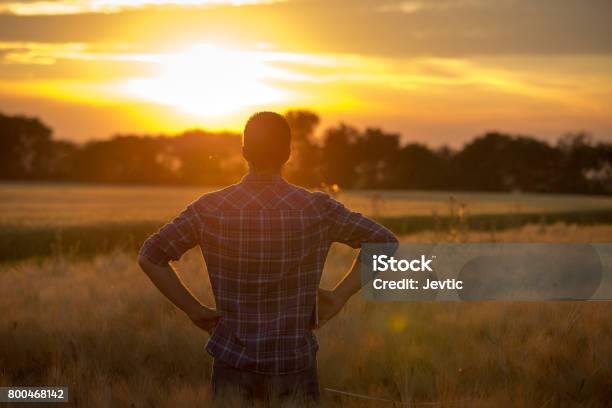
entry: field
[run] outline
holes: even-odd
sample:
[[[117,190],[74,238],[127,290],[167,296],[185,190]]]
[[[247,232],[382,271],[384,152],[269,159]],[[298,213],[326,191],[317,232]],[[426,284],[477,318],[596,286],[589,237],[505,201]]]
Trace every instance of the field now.
[[[143,240],[181,210],[185,205],[211,189],[190,187],[100,186],[69,184],[16,184],[0,184],[0,260],[14,260],[53,256],[59,252],[70,251],[78,255],[93,256],[118,249],[135,250]],[[364,191],[341,191],[336,197],[351,209],[372,216],[398,234],[410,234],[430,230],[441,232],[452,231],[464,234],[469,231],[498,231],[530,224],[548,225],[560,222],[581,225],[612,224],[612,197],[588,196],[448,192],[399,191],[395,192]]]
[[[346,310],[319,331],[321,386],[332,390],[323,391],[324,406],[441,406],[450,407],[547,406],[608,406],[612,398],[612,305],[606,302],[575,302],[371,303],[355,295]],[[207,335],[195,328],[158,294],[134,262],[134,248],[110,246],[83,254],[67,244],[55,246],[48,255],[23,257],[0,264],[0,306],[4,316],[0,321],[0,385],[69,385],[73,404],[85,407],[128,406],[207,406],[210,401],[209,380],[211,360],[203,350]],[[504,214],[521,211],[595,211],[610,209],[610,198],[583,197],[507,196],[491,194],[456,194],[452,201],[446,193],[381,194],[385,198],[372,200],[372,193],[345,193],[340,199],[364,212],[387,211],[389,217],[411,214],[432,218],[431,207],[454,218],[449,228],[429,229],[402,236],[402,242],[612,242],[612,226],[539,222],[512,228],[472,230],[461,210],[474,214]],[[198,189],[108,188],[69,186],[58,187],[6,185],[1,188],[2,224],[27,234],[43,227],[93,226],[110,222],[160,221],[202,192]],[[191,250],[176,266],[201,299],[213,303],[200,253]],[[331,287],[347,269],[355,252],[337,245],[330,254],[321,285]]]
[[[199,187],[102,186],[71,184],[34,184],[0,183],[0,224],[39,226],[45,225],[59,225],[63,226],[115,222],[152,222],[164,220],[174,215],[188,203],[205,193],[215,189]],[[390,217],[443,215],[448,212],[450,204],[473,215],[484,214],[514,214],[612,210],[612,197],[560,195],[450,192],[399,191],[395,192],[361,191],[340,191],[337,198],[350,208],[368,215]]]

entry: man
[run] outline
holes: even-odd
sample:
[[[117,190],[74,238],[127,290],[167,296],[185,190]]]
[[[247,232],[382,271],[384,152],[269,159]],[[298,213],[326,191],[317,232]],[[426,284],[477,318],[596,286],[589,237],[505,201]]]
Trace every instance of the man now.
[[[290,157],[291,131],[283,116],[270,112],[260,112],[249,118],[243,136],[243,155],[249,165],[249,172],[240,183],[202,196],[145,242],[139,254],[139,264],[159,290],[191,319],[194,324],[212,334],[205,348],[214,357],[212,383],[215,396],[227,389],[237,389],[244,398],[265,400],[297,396],[319,401],[319,391],[316,355],[318,344],[312,330],[319,327],[339,312],[348,299],[361,288],[358,257],[342,281],[331,291],[319,289],[320,277],[331,242],[341,242],[358,249],[363,243],[398,242],[390,231],[360,214],[349,211],[340,203],[321,192],[310,192],[290,184],[281,177],[281,169]],[[184,252],[196,245],[200,246],[207,266],[216,303],[216,310],[203,306],[181,281],[169,262],[179,259]]]

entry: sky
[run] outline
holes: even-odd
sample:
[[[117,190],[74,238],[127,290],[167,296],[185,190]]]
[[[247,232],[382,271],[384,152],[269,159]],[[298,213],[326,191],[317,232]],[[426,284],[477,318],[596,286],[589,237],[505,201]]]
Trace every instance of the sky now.
[[[323,127],[345,122],[362,128],[370,126],[401,133],[405,141],[457,147],[488,129],[531,135],[553,141],[568,131],[589,131],[596,139],[612,141],[612,4],[609,0],[494,0],[282,0],[0,0],[0,113],[36,115],[55,130],[54,137],[82,141],[123,133],[169,133],[191,128],[240,130],[251,113],[261,110],[311,109],[321,115]]]

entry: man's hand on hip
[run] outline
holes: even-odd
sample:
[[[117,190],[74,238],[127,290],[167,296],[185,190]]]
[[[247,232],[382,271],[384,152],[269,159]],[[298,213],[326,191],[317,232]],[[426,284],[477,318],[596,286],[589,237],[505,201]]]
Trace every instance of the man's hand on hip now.
[[[319,288],[318,293],[318,328],[322,327],[326,323],[336,315],[337,315],[346,303],[346,299],[333,290],[327,290]]]
[[[144,271],[159,290],[175,305],[180,309],[185,312],[195,325],[211,334],[221,316],[218,312],[203,305],[198,300],[183,283],[172,266],[168,263],[162,264],[157,264],[153,263],[143,256],[139,256],[139,264]]]
[[[333,290],[327,290],[319,288],[318,293],[318,327],[320,328],[337,314],[338,314],[351,297],[361,289],[361,280],[359,254],[357,254],[350,270]]]
[[[215,310],[202,305],[202,306],[193,311],[188,314],[189,317],[196,326],[212,335],[212,333],[218,322],[221,317],[221,315]]]

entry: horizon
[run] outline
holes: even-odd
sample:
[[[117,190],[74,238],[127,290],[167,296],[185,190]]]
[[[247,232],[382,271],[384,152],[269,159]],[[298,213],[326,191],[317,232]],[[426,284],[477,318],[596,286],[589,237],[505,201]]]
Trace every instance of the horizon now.
[[[412,144],[419,144],[433,150],[448,148],[454,151],[459,150],[478,139],[491,134],[499,134],[515,138],[526,138],[546,143],[551,146],[555,146],[567,136],[576,136],[581,135],[587,137],[587,143],[612,145],[612,139],[601,138],[594,134],[587,131],[568,131],[560,133],[557,137],[549,138],[523,132],[512,132],[499,129],[484,130],[453,144],[447,143],[433,144],[426,140],[410,139],[400,132],[393,132],[381,126],[374,125],[362,127],[340,120],[335,123],[320,122],[314,129],[313,140],[316,144],[322,142],[326,131],[343,125],[351,127],[362,133],[369,129],[379,129],[388,134],[398,134],[400,145],[404,146]],[[175,138],[191,133],[202,133],[202,136],[224,134],[238,136],[242,135],[242,129],[235,130],[226,128],[213,129],[202,127],[185,128],[167,132],[153,131],[149,133],[141,131],[128,132],[114,131],[105,136],[81,139],[60,138],[53,127],[41,117],[29,115],[25,113],[8,114],[0,111],[0,116],[17,117],[39,120],[42,124],[51,127],[51,140],[72,143],[78,146],[82,146],[90,142],[97,142],[111,140],[122,137],[155,138]],[[318,116],[318,112],[306,109],[296,111],[313,113]],[[287,111],[281,114],[291,112]]]
[[[192,128],[239,131],[252,112],[262,110],[310,109],[321,115],[323,129],[344,121],[360,128],[373,126],[401,134],[407,140],[434,146],[458,146],[489,130],[534,136],[552,142],[566,132],[586,131],[603,141],[612,141],[612,28],[605,22],[612,5],[604,3],[585,5],[570,1],[507,1],[494,4],[478,1],[358,1],[104,0],[93,2],[81,0],[17,0],[0,4],[0,112],[39,117],[55,130],[55,138],[82,142],[106,138],[115,133],[175,133]]]

